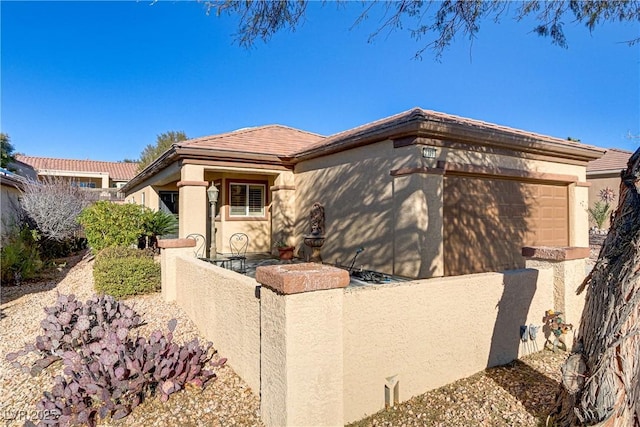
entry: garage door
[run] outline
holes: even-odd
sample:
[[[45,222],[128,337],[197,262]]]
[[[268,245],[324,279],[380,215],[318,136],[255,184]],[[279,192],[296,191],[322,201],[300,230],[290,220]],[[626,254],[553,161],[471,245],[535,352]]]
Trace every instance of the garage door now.
[[[521,255],[521,247],[526,246],[568,246],[568,188],[563,185],[552,185],[490,178],[455,176],[447,176],[444,180],[444,254],[445,276],[492,271],[500,271],[524,267],[524,260]]]

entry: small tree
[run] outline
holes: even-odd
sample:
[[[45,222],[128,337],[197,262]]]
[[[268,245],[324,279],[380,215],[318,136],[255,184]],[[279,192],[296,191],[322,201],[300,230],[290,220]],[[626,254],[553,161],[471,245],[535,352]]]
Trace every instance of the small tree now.
[[[183,131],[168,131],[157,136],[155,144],[150,144],[146,146],[140,154],[139,165],[139,170],[142,170],[175,144],[188,139],[186,135]]]
[[[61,241],[75,237],[80,227],[77,219],[80,214],[92,201],[92,195],[72,185],[67,181],[54,177],[50,177],[41,182],[29,181],[25,186],[21,202],[23,208],[29,219],[33,222],[37,229],[45,238],[57,241]]]
[[[15,161],[14,152],[14,147],[10,142],[10,138],[8,134],[4,133],[0,133],[0,167],[7,168],[8,164]]]

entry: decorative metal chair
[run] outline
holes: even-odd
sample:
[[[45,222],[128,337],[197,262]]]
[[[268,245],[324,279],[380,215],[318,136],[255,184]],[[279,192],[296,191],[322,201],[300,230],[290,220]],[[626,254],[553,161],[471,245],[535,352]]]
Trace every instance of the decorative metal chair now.
[[[231,255],[228,257],[231,261],[231,269],[240,273],[245,274],[246,272],[246,253],[249,243],[249,237],[244,233],[234,233],[230,238],[229,244],[230,244]],[[237,271],[232,267],[235,260],[240,261],[240,267]]]
[[[206,238],[202,235],[197,233],[193,233],[186,236],[187,239],[193,239],[196,241],[196,245],[194,250],[194,254],[197,258],[202,259],[205,257],[205,248]]]

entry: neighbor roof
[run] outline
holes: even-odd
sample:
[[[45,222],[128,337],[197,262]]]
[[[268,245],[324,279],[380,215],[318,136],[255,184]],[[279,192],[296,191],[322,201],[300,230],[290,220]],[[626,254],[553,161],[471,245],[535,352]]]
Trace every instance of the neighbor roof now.
[[[629,151],[612,148],[607,150],[601,158],[589,162],[587,168],[587,173],[594,172],[602,172],[607,171],[618,172],[624,169],[626,169],[629,158],[633,153]]]
[[[280,125],[268,125],[241,129],[231,132],[192,139],[176,144],[180,147],[191,148],[208,148],[217,150],[272,155],[286,157],[304,149],[319,141],[323,140],[324,136]]]
[[[100,173],[108,173],[111,180],[118,180],[127,181],[133,178],[138,172],[138,163],[114,162],[52,158],[17,155],[17,160],[30,165],[38,171],[42,171],[46,170],[55,171],[81,172]]]

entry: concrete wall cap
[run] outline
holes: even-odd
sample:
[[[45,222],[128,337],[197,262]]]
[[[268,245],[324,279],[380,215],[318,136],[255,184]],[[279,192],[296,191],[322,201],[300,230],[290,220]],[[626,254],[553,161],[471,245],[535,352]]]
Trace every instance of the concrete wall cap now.
[[[262,285],[282,294],[291,294],[347,287],[350,281],[349,273],[345,270],[325,265],[314,263],[304,263],[302,264],[293,264],[266,266],[261,266],[256,269],[256,281]]]
[[[590,248],[586,247],[553,247],[531,246],[531,247],[522,247],[522,256],[528,258],[558,261],[563,261],[587,258],[590,256]]]
[[[157,244],[159,248],[176,248],[195,247],[197,242],[193,239],[182,238],[180,239],[158,239]]]

